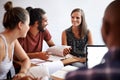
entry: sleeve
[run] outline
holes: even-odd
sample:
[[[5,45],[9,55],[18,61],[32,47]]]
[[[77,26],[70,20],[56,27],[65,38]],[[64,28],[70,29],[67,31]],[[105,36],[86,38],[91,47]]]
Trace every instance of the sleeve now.
[[[49,31],[48,30],[47,28],[44,33],[44,40],[47,41],[51,40],[52,37]]]

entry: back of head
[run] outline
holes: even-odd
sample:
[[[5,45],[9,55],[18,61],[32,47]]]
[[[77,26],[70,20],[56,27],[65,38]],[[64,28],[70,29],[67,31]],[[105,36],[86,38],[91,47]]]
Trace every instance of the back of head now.
[[[120,12],[120,0],[114,0],[114,1],[110,3],[106,9],[105,13],[110,13],[108,15],[112,17],[114,20],[114,21],[118,21],[119,19],[119,22],[116,23],[120,23],[120,15],[119,16]]]
[[[120,46],[120,36],[119,38],[120,30],[120,0],[117,0],[113,1],[110,3],[106,9],[103,20],[103,28],[105,28],[101,31],[104,31],[105,35],[105,37],[103,34],[103,38],[105,42],[106,44],[107,42],[107,45],[111,46],[115,45],[119,46],[118,45]]]
[[[7,29],[14,29],[16,26],[20,21],[24,23],[26,22],[24,21],[26,21],[28,16],[28,12],[24,9],[20,7],[13,7],[12,3],[13,2],[9,1],[4,5],[4,7],[6,11],[4,15],[3,24],[3,26]]]

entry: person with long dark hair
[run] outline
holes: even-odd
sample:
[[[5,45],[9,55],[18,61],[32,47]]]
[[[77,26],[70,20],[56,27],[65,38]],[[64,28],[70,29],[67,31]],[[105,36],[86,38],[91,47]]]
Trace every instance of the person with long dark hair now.
[[[86,52],[85,52],[86,50],[85,49],[87,44],[91,45],[92,44],[93,44],[91,31],[87,28],[86,20],[85,19],[85,15],[82,9],[78,8],[75,8],[71,13],[71,20],[72,26],[62,32],[62,45],[67,45],[72,47],[68,49],[67,47],[64,51],[64,53],[65,55],[69,53],[73,55],[74,56],[82,58],[80,57],[86,57]],[[85,66],[85,64],[80,62],[76,62],[72,64],[70,64],[77,67],[81,67]]]

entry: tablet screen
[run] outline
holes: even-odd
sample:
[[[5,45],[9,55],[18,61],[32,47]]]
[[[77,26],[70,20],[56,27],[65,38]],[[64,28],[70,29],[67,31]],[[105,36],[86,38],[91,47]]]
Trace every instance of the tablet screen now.
[[[87,60],[88,58],[87,64],[88,68],[91,68],[100,63],[101,63],[103,56],[107,53],[108,49],[105,45],[87,45],[86,49],[87,47],[86,51],[87,49]]]

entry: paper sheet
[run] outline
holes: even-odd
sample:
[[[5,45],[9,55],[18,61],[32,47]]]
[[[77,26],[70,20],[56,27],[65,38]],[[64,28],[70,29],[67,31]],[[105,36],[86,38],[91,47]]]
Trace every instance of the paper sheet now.
[[[55,46],[49,47],[46,51],[50,54],[60,56],[65,56],[63,54],[63,50],[66,48],[71,48],[71,46],[62,45],[60,46]]]
[[[65,76],[69,71],[73,71],[78,69],[79,68],[74,66],[68,65],[64,67],[60,70],[59,70],[52,74],[50,75],[58,78],[59,78],[64,80]]]
[[[39,66],[43,66],[46,67],[47,70],[48,68],[49,74],[51,74],[63,68],[64,66],[62,62],[62,61],[59,60],[51,62],[39,59],[31,59],[31,63],[36,64]]]

